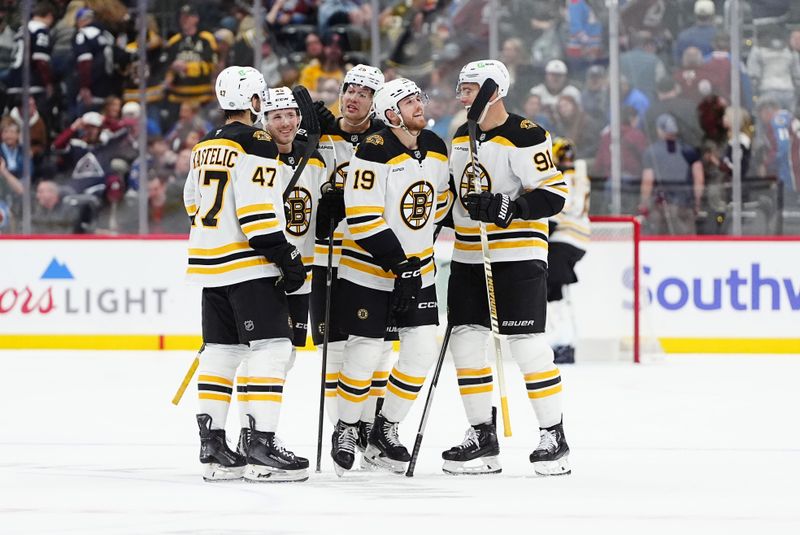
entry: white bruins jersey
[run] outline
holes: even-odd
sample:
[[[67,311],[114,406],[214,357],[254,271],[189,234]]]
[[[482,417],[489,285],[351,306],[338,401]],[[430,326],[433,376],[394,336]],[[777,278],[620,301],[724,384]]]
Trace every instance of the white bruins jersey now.
[[[582,160],[576,160],[574,169],[564,170],[563,175],[569,189],[569,195],[562,211],[551,219],[556,225],[550,236],[550,242],[560,242],[570,244],[582,250],[586,250],[590,237],[589,202],[591,184],[586,171],[586,162]]]
[[[433,234],[435,225],[448,214],[454,195],[450,192],[446,144],[435,134],[424,129],[418,138],[418,150],[408,150],[387,127],[378,133],[368,136],[359,146],[350,165],[344,189],[346,224],[339,267],[339,277],[369,288],[387,291],[393,290],[395,274],[385,271],[368,251],[368,243],[396,238],[407,257],[418,256],[422,263],[422,287],[434,284]]]
[[[301,254],[303,263],[307,268],[306,281],[303,286],[292,294],[308,294],[311,290],[311,272],[310,268],[314,259],[316,215],[321,186],[327,178],[324,161],[318,151],[314,151],[308,161],[303,171],[284,204],[284,211],[286,218],[285,234],[288,241],[296,247]],[[294,140],[291,153],[283,153],[279,155],[279,159],[282,164],[283,190],[287,187],[306,145],[304,141]]]
[[[349,165],[359,143],[366,137],[381,130],[385,127],[384,123],[376,119],[371,119],[367,130],[363,133],[356,134],[348,133],[338,127],[333,131],[322,136],[319,143],[318,149],[323,158],[328,176],[327,181],[335,181],[336,187],[343,188],[348,172]],[[341,221],[334,232],[333,267],[338,267],[341,255],[341,241],[344,235],[345,227],[345,222]],[[328,239],[320,239],[316,241],[314,265],[327,267],[328,245]]]
[[[235,122],[212,131],[192,149],[191,167],[184,189],[184,204],[192,222],[189,239],[187,278],[206,287],[224,286],[258,278],[279,276],[280,272],[277,266],[250,247],[248,241],[256,236],[283,232],[286,223],[282,203],[282,180],[277,146],[265,131]]]
[[[541,189],[566,198],[568,190],[561,173],[552,162],[551,138],[545,129],[518,115],[511,113],[505,123],[487,132],[477,130],[476,138],[477,152],[475,156],[478,174],[483,191],[507,194],[514,200],[527,191]],[[479,222],[471,220],[464,204],[464,198],[473,188],[473,168],[470,158],[467,124],[457,130],[453,140],[450,167],[456,185],[458,198],[452,210],[456,237],[452,260],[472,264],[482,263]],[[547,261],[548,243],[548,218],[536,220],[513,220],[507,229],[501,228],[493,224],[486,224],[491,262],[538,260]]]

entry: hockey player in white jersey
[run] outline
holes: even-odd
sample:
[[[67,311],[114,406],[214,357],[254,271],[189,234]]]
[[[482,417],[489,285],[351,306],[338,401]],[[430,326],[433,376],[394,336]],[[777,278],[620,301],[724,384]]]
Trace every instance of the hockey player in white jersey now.
[[[314,229],[321,185],[326,179],[325,165],[319,153],[314,151],[284,203],[284,212],[286,219],[285,233],[287,240],[299,250],[307,273],[305,282],[299,289],[287,295],[292,331],[292,354],[286,374],[295,360],[297,347],[303,347],[306,343],[309,312],[309,297],[311,289],[311,269],[314,253]],[[264,128],[278,146],[278,158],[282,165],[282,178],[281,191],[285,192],[289,182],[301,159],[306,143],[296,137],[300,128],[301,117],[299,107],[290,89],[286,87],[270,88],[264,107]],[[248,395],[249,389],[247,363],[242,363],[237,380],[237,400],[242,428],[240,435],[238,451],[243,453],[247,449],[249,434],[247,427],[249,410]]]
[[[553,158],[554,162],[563,175],[569,189],[569,194],[563,210],[549,221],[548,280],[547,339],[554,352],[554,360],[556,364],[573,363],[575,359],[575,324],[568,293],[566,287],[579,281],[575,272],[575,266],[584,257],[590,238],[589,204],[590,184],[584,160],[575,160],[575,150],[572,141],[566,138],[556,138],[553,142]]]
[[[302,481],[307,479],[308,460],[297,456],[282,445],[276,434],[281,405],[284,380],[292,349],[286,292],[294,292],[304,284],[306,276],[300,253],[284,236],[285,221],[277,147],[266,132],[252,125],[263,111],[267,88],[262,75],[252,67],[228,67],[216,79],[216,96],[226,118],[225,125],[211,131],[193,148],[190,171],[184,188],[184,203],[192,222],[189,239],[188,280],[202,285],[202,331],[205,344],[198,373],[199,412],[197,416],[201,442],[200,462],[205,466],[204,479],[211,480],[244,478],[251,481]],[[246,359],[248,367],[250,443],[245,457],[228,449],[224,429],[237,367]]]
[[[507,339],[512,356],[519,366],[540,428],[540,443],[529,457],[537,474],[569,474],[567,459],[569,450],[562,429],[561,376],[553,361],[553,353],[543,336],[546,313],[546,267],[548,240],[548,218],[561,211],[568,193],[564,180],[552,160],[550,136],[544,129],[526,118],[506,112],[503,99],[509,88],[509,73],[500,61],[486,60],[468,63],[460,72],[457,90],[459,101],[466,107],[471,105],[481,86],[489,78],[499,86],[478,123],[476,169],[471,164],[467,124],[458,129],[453,140],[450,166],[458,191],[458,198],[453,209],[456,238],[448,288],[448,320],[453,327],[450,346],[456,368],[460,393],[470,427],[463,442],[442,453],[445,473],[496,473],[501,471],[494,413],[491,403],[493,380],[486,349],[490,331],[490,320],[478,221],[486,223],[500,333]],[[473,191],[473,176],[479,175],[482,192]]]
[[[333,279],[331,291],[331,310],[336,311],[336,305],[342,297],[337,278],[342,239],[345,230],[343,189],[350,162],[357,147],[367,136],[384,128],[383,122],[374,118],[372,108],[374,92],[384,83],[384,77],[380,69],[359,63],[346,73],[339,95],[340,119],[335,117],[322,102],[315,103],[322,132],[319,150],[325,162],[329,181],[336,187],[329,190],[321,199],[318,219],[312,283],[311,308],[311,321],[313,342],[320,348],[323,341],[327,259],[329,234],[331,218],[336,222],[333,244]],[[370,395],[363,405],[363,411],[359,421],[358,449],[363,453],[376,411],[383,399],[393,356],[391,342],[387,341],[382,348],[381,357],[371,381]],[[326,364],[326,411],[331,422],[335,425],[338,420],[336,396],[338,375],[341,368],[346,335],[340,329],[337,315],[333,313],[329,330],[328,358]],[[396,333],[388,333],[387,340],[397,339]]]
[[[359,145],[349,167],[344,189],[346,225],[339,268],[340,291],[348,297],[339,301],[337,309],[343,330],[348,333],[343,362],[337,385],[339,418],[332,437],[332,455],[338,475],[352,467],[354,461],[358,420],[369,394],[373,373],[380,357],[386,327],[391,324],[399,328],[400,356],[389,377],[385,401],[374,423],[364,457],[371,465],[401,473],[411,456],[398,439],[398,423],[404,419],[422,387],[427,373],[436,358],[436,329],[438,313],[434,280],[433,239],[435,223],[447,215],[451,202],[445,142],[425,129],[424,96],[413,81],[398,79],[384,84],[376,93],[373,105],[377,115],[388,127],[369,136]]]

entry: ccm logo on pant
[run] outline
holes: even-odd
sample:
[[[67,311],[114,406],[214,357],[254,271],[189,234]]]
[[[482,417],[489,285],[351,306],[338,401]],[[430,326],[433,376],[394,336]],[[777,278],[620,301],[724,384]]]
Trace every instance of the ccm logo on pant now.
[[[420,302],[417,308],[420,309],[428,309],[437,308],[437,302]]]
[[[419,277],[420,275],[420,270],[413,270],[415,271],[404,272],[400,274],[401,278],[412,278]]]
[[[502,326],[507,327],[518,327],[531,326],[535,324],[534,320],[508,320],[502,322]]]

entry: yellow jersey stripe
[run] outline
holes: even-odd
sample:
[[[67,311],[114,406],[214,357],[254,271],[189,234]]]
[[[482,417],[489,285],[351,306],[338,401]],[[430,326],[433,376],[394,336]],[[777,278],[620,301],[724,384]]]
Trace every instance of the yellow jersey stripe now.
[[[547,222],[535,221],[512,221],[510,225],[506,228],[502,228],[492,224],[488,224],[486,227],[488,232],[509,232],[515,230],[533,230],[545,233],[548,233],[548,226]],[[480,229],[476,221],[476,226],[472,227],[458,226],[455,227],[455,232],[462,234],[469,235],[467,234],[477,235],[480,233]]]
[[[274,204],[253,204],[237,209],[236,213],[237,217],[241,217],[245,215],[260,212],[274,212]]]
[[[427,155],[428,156],[438,160],[445,162],[449,161],[448,160],[447,156],[437,152],[429,151],[428,150]]]
[[[382,215],[384,211],[384,207],[380,206],[357,206],[353,207],[346,207],[346,216],[367,215],[377,214],[378,215]]]
[[[463,143],[468,143],[469,141],[469,136],[461,136],[454,138],[452,142],[453,145]]]
[[[325,166],[324,162],[323,162],[316,158],[310,158],[307,163],[307,165],[310,165],[315,166],[320,168],[324,168]]]
[[[360,234],[368,232],[374,229],[387,224],[383,218],[380,218],[376,221],[372,221],[358,224],[350,225],[349,228],[352,234]]]
[[[191,216],[195,214],[196,213],[198,208],[196,205],[192,204],[190,205],[186,205],[185,207],[187,214]]]
[[[262,230],[266,230],[274,228],[279,226],[280,222],[277,219],[273,220],[267,221],[248,223],[241,227],[243,232],[248,233],[257,231]]]
[[[239,269],[243,269],[257,266],[270,264],[264,257],[259,257],[221,266],[214,267],[198,266],[192,266],[187,269],[187,274],[210,275],[225,273]]]
[[[400,163],[411,158],[412,157],[407,154],[402,154],[392,158],[386,162],[386,165],[395,165]]]
[[[198,248],[189,248],[188,252],[190,256],[215,256],[235,251],[250,249],[249,243],[243,242],[235,242],[222,246],[208,249]]]
[[[242,146],[234,141],[222,138],[217,139],[213,139],[204,141],[197,144],[194,148],[194,152],[200,149],[216,146],[222,145],[228,147],[233,148],[241,152],[245,152]],[[208,89],[210,91],[210,85]]]
[[[368,274],[387,279],[394,279],[394,275],[390,273],[385,272],[382,268],[362,263],[357,260],[343,256],[340,261],[340,265],[348,267]]]

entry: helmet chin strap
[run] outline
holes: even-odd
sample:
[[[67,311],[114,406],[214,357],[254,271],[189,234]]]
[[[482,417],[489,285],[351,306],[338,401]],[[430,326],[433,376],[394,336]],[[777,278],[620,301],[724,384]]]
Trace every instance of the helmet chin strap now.
[[[390,123],[387,125],[391,128],[400,129],[404,131],[409,135],[412,137],[417,137],[421,134],[421,130],[415,134],[410,131],[406,126],[401,116],[398,113],[398,116],[400,120],[400,124],[398,125],[394,125]]]
[[[500,95],[498,97],[493,100],[492,100],[487,103],[477,121],[477,123],[480,125],[484,120],[485,119],[490,107],[501,99]]]
[[[338,106],[341,118],[349,127],[354,128],[358,128],[369,120],[370,120],[373,114],[372,113],[368,113],[363,120],[357,123],[353,123],[348,120],[345,115],[342,104],[343,99],[343,95],[340,94]]]

